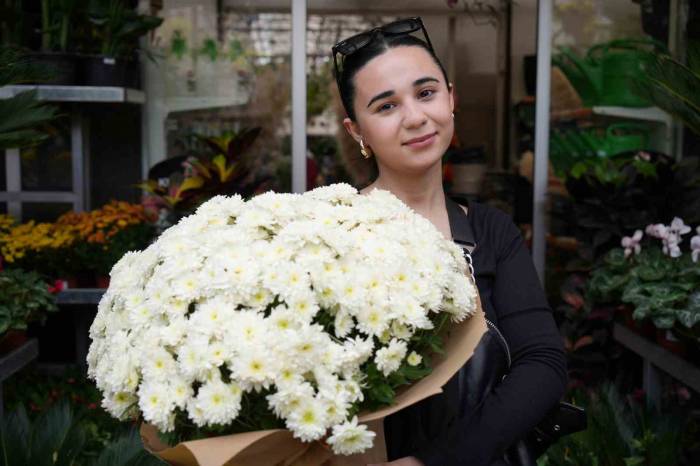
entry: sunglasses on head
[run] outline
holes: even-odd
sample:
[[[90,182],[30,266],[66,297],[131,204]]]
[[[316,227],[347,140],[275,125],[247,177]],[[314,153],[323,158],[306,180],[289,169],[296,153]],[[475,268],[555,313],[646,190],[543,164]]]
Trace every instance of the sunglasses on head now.
[[[428,47],[433,50],[428,34],[420,17],[413,17],[395,21],[358,34],[339,42],[332,47],[332,51],[336,74],[336,80],[340,80],[341,67],[339,65],[338,55],[347,56],[352,54],[371,43],[376,34],[380,33],[384,35],[400,35],[409,34],[419,30],[423,31]],[[340,64],[342,65],[342,59]]]

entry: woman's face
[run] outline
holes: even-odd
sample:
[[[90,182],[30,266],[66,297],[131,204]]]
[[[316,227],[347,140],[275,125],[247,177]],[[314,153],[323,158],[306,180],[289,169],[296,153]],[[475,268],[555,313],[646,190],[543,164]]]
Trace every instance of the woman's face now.
[[[362,135],[365,144],[374,152],[380,171],[388,169],[392,171],[409,174],[418,174],[439,163],[453,136],[454,124],[452,115],[454,104],[452,92],[445,83],[442,71],[425,49],[415,46],[398,46],[390,49],[366,63],[354,76],[355,91],[354,104],[356,123],[347,118],[343,121],[345,127],[358,142]]]

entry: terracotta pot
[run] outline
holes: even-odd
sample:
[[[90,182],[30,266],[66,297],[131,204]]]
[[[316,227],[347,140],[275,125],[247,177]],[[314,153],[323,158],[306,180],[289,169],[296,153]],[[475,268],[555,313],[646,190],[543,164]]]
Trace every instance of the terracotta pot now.
[[[97,275],[96,278],[96,282],[97,288],[107,289],[109,286],[110,280],[110,276],[108,275]]]
[[[24,344],[27,340],[27,336],[25,331],[23,330],[10,329],[1,336],[0,337],[0,354],[4,355],[19,347]]]
[[[676,337],[670,329],[656,329],[656,341],[659,345],[673,353],[683,357],[686,355],[686,347],[684,343]]]

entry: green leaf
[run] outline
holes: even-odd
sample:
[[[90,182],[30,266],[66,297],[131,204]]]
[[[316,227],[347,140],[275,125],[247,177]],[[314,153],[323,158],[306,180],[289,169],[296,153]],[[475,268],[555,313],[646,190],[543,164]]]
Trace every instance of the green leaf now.
[[[91,466],[134,466],[139,465],[143,466],[152,465],[162,465],[163,463],[145,451],[140,437],[136,429],[132,429],[128,432],[123,434],[104,448],[97,459]]]
[[[28,456],[30,452],[31,428],[30,422],[26,412],[23,406],[19,405],[17,409],[9,414],[2,422],[2,429],[1,433],[2,441],[0,444],[0,457],[3,461],[0,465],[6,466],[30,464]]]
[[[695,134],[700,134],[700,98],[697,94],[697,90],[700,86],[700,75],[695,67],[689,67],[667,54],[649,54],[650,61],[644,74],[637,79],[633,88],[636,93],[648,99],[655,105],[682,120]],[[689,47],[690,51],[689,56],[696,58],[698,45],[694,44]]]
[[[36,128],[50,121],[56,116],[56,108],[36,100],[36,91],[27,91],[18,94],[12,98],[0,100],[0,149],[15,147],[23,147],[34,144],[43,139],[43,135]]]
[[[652,320],[654,324],[657,328],[664,329],[669,329],[673,327],[675,323],[676,319],[676,312],[672,311],[669,311],[665,313],[659,313],[652,316]]]
[[[82,449],[85,443],[85,436],[80,425],[76,422],[72,410],[66,401],[53,406],[34,422],[31,446],[30,464],[38,466],[51,466],[55,464],[71,465]]]
[[[689,296],[686,307],[677,311],[677,320],[688,329],[692,328],[700,322],[700,291],[696,291]]]
[[[391,386],[387,383],[381,383],[370,388],[370,393],[372,398],[382,403],[391,404],[394,400],[395,393]]]
[[[418,380],[430,374],[433,370],[429,367],[413,366],[406,364],[400,368],[400,372],[404,375],[410,380]]]

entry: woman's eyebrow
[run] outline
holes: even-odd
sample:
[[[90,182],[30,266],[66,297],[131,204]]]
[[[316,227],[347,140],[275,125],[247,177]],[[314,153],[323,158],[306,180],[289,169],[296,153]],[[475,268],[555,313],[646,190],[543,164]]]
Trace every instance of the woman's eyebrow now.
[[[389,97],[395,94],[396,93],[392,90],[388,90],[390,91],[385,91],[379,94],[378,94],[371,98],[367,106],[368,108],[376,101],[384,98]]]
[[[413,86],[418,86],[427,82],[434,82],[439,83],[439,79],[429,76],[425,76],[427,77],[420,78],[414,81]]]
[[[368,108],[376,101],[393,95],[396,93],[392,90],[388,90],[378,94],[371,98],[367,106]],[[426,76],[418,79],[413,82],[413,87],[419,86],[427,82],[434,82],[439,83],[439,80],[435,78],[430,76]]]

